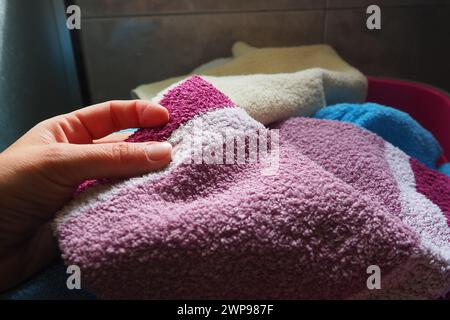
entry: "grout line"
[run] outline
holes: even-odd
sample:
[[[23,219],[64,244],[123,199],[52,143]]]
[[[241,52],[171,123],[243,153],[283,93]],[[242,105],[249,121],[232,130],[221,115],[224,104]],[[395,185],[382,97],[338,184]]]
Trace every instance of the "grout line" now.
[[[386,8],[423,8],[442,7],[446,7],[449,5],[445,3],[432,3],[430,4],[417,4],[413,5],[401,4],[395,4],[391,5],[387,4],[383,5],[379,5],[381,9]],[[349,6],[339,6],[341,7],[326,6],[331,10],[342,10],[359,9],[366,8],[370,5],[368,4],[369,5]]]
[[[323,30],[322,41],[323,43],[327,43],[327,32],[328,20],[328,16],[329,0],[326,0],[325,5],[325,9],[323,25]]]
[[[142,17],[146,17],[173,16],[182,16],[205,15],[216,15],[235,14],[258,13],[266,13],[299,12],[303,12],[315,11],[319,12],[323,10],[323,8],[309,8],[305,9],[299,8],[293,9],[286,9],[250,10],[238,11],[240,10],[220,11],[208,11],[186,12],[174,12],[152,13],[138,13],[122,14],[124,15],[117,14],[98,16],[82,16],[82,18],[86,20],[91,19],[105,19]]]
[[[142,13],[138,13],[102,15],[88,15],[86,16],[82,15],[82,20],[105,19],[132,18],[151,17],[183,16],[208,15],[244,14],[249,13],[249,14],[256,13],[262,13],[303,12],[315,11],[319,12],[325,9],[323,8],[292,8],[288,9],[247,10],[239,11],[241,10],[218,11],[202,11],[190,12],[186,11],[153,13],[152,12]],[[407,5],[381,5],[380,8],[425,8],[448,7],[448,4],[443,3],[441,4],[429,4]],[[366,8],[366,6],[359,6],[337,7],[330,6],[329,0],[327,0],[325,8],[326,11],[331,11],[348,10]]]

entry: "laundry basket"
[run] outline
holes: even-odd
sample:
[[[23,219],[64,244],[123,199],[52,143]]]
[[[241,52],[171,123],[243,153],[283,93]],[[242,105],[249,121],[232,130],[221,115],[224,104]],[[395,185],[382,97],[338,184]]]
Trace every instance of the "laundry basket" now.
[[[445,92],[427,85],[415,82],[392,79],[381,78],[368,76],[368,89],[367,102],[374,102],[396,108],[409,114],[425,128],[429,130],[434,135],[441,145],[443,149],[443,154],[439,161],[441,163],[450,161],[450,98],[449,94]]]

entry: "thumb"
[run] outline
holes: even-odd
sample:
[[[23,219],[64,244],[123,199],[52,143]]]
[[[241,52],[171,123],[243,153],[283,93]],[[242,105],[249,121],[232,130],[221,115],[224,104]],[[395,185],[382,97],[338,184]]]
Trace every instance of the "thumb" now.
[[[123,142],[117,143],[95,144],[82,145],[72,144],[63,145],[64,151],[52,162],[55,166],[59,167],[70,182],[75,184],[88,179],[113,178],[121,178],[134,176],[161,169],[167,165],[171,159],[172,146],[166,142],[131,143]]]

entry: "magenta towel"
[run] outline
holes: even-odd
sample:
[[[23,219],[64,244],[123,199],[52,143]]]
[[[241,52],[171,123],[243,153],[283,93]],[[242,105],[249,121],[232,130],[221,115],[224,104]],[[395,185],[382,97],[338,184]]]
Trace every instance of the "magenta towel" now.
[[[178,299],[182,298],[257,299],[286,299],[417,298],[437,298],[446,294],[450,286],[450,178],[427,168],[375,134],[347,123],[298,117],[287,119],[268,130],[201,77],[193,76],[165,93],[158,102],[169,109],[171,116],[170,124],[160,129],[141,129],[129,141],[169,140],[174,147],[173,162],[163,171],[112,183],[92,183],[81,191],[73,201],[60,212],[55,222],[55,230],[65,263],[79,265],[82,272],[82,285],[101,298]],[[381,289],[369,290],[366,283],[368,277],[367,268],[375,264],[381,269]],[[268,148],[267,154],[261,153],[255,161],[250,161],[250,141],[247,132],[259,132],[259,148]],[[237,152],[232,153],[233,164],[218,164],[212,160],[223,159],[228,151],[236,151],[240,140],[246,146],[245,161],[238,162]],[[236,143],[230,149],[220,138],[225,136]],[[201,127],[201,142],[194,134]],[[200,154],[200,162],[194,160]]]

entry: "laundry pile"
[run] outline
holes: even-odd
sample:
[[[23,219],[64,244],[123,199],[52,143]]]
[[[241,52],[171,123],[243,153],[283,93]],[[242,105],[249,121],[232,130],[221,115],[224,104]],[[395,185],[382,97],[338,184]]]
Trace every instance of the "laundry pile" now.
[[[81,269],[83,287],[100,298],[141,299],[241,299],[341,299],[390,298],[436,299],[448,294],[450,286],[450,178],[434,170],[443,150],[434,136],[407,114],[390,107],[365,102],[368,83],[364,75],[344,61],[329,45],[316,45],[286,48],[256,48],[238,41],[232,48],[232,57],[220,58],[198,67],[190,74],[140,86],[132,91],[133,97],[155,101],[170,111],[170,122],[162,128],[145,128],[135,131],[128,142],[169,141],[173,146],[173,161],[165,170],[119,181],[95,180],[81,184],[73,200],[56,215],[54,229],[65,265],[78,265]],[[62,279],[66,278],[63,267],[53,268],[14,296],[19,297],[60,297]],[[380,289],[369,289],[368,280],[374,270],[378,272]],[[55,271],[64,273],[52,281]]]
[[[165,170],[117,182],[101,182],[87,187],[59,213],[55,223],[55,231],[65,263],[78,265],[82,269],[84,285],[101,298],[199,299],[206,298],[233,299],[388,298],[438,298],[446,293],[450,284],[450,178],[430,169],[377,135],[350,123],[293,116],[316,109],[300,103],[282,109],[295,93],[314,81],[298,82],[290,87],[288,75],[247,76],[248,88],[277,77],[292,89],[281,92],[277,99],[265,105],[251,104],[251,94],[242,100],[243,108],[209,81],[210,77],[191,76],[158,93],[153,100],[166,107],[172,116],[166,127],[137,130],[128,141],[168,140],[174,147],[173,161]],[[381,290],[369,290],[366,283],[368,267],[376,265],[382,272]],[[283,86],[265,86],[265,92],[253,91],[258,100]],[[229,89],[233,80],[244,85],[243,76],[227,78]],[[243,146],[243,156],[239,163],[238,149]],[[198,129],[202,133],[200,142],[195,139]],[[309,90],[319,90],[313,84]]]

